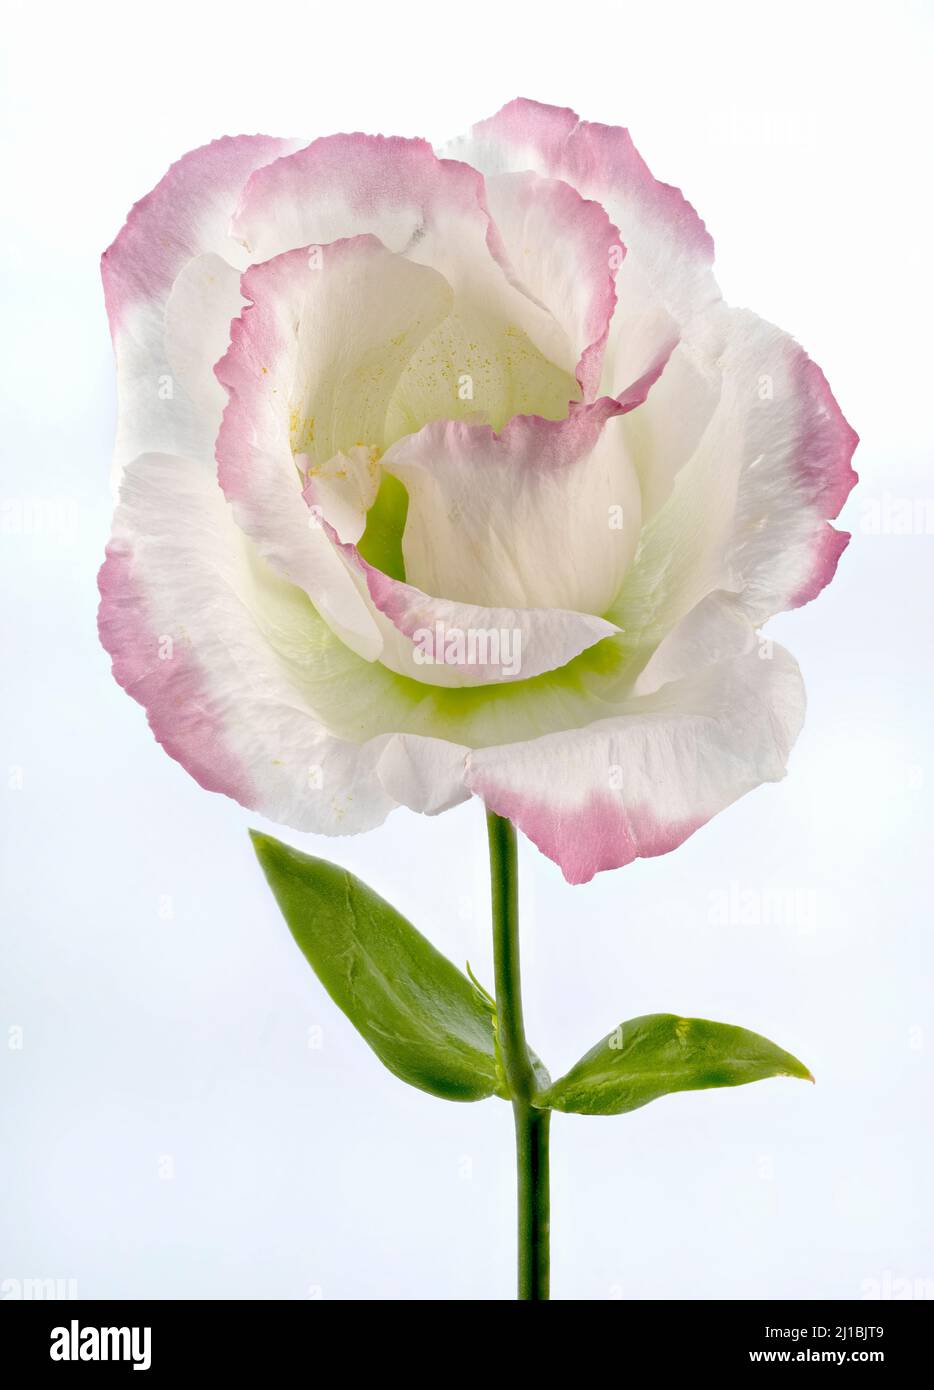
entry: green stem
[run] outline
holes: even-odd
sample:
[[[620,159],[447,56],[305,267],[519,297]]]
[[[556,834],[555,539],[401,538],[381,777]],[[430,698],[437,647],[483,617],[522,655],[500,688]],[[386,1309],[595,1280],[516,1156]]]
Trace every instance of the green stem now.
[[[515,829],[508,819],[487,813],[492,889],[495,987],[498,1037],[506,1078],[512,1098],[516,1137],[518,1208],[518,1299],[538,1302],[549,1298],[549,1110],[537,1110],[532,1103],[537,1086],[525,1034],[522,1010],[519,950],[517,849]]]

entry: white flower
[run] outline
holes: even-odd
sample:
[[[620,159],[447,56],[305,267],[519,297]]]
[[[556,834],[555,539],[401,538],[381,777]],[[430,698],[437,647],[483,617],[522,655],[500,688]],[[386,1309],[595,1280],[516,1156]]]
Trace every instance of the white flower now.
[[[782,776],[805,706],[795,661],[756,632],[771,615],[812,599],[830,579],[848,537],[829,526],[855,480],[849,462],[856,442],[819,370],[786,333],[722,301],[713,278],[711,237],[678,191],[653,179],[623,129],[581,123],[568,111],[517,100],[437,156],[424,141],[351,135],[300,143],[253,137],[220,140],[183,158],[133,211],[102,265],[118,366],[120,503],[101,581],[100,631],[120,683],[146,707],[158,741],[202,783],[296,829],[342,835],[374,827],[399,803],[433,815],[475,794],[516,824],[577,883],[641,855],[664,853],[747,790]]]

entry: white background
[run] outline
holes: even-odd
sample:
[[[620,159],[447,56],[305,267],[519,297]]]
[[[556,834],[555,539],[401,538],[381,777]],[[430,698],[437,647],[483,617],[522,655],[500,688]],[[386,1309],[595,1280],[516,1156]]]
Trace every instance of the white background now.
[[[141,710],[116,688],[95,637],[96,573],[107,535],[114,400],[111,355],[96,263],[130,207],[182,152],[226,131],[313,135],[355,129],[447,139],[518,94],[577,108],[586,118],[628,125],[655,174],[682,187],[714,233],[724,294],[792,330],[821,365],[863,441],[855,459],[862,479],[842,518],[855,537],[825,595],[769,629],[798,655],[809,690],[809,717],[784,783],[755,791],[672,854],[573,887],[525,841],[521,853],[527,1020],[531,1038],[556,1075],[622,1018],[667,1009],[741,1023],[773,1037],[812,1066],[818,1086],[788,1081],[667,1098],[627,1118],[556,1117],[553,1126],[553,1292],[558,1299],[816,1297],[934,1291],[932,1216],[931,672],[932,390],[930,10],[920,4],[425,3],[383,4],[41,4],[4,4],[2,431],[3,703],[0,734],[4,835],[0,1069],[0,1280],[74,1278],[83,1297],[509,1298],[513,1283],[511,1114],[501,1102],[453,1106],[406,1088],[383,1070],[309,973],[274,906],[245,837],[256,817],[201,789],[154,744]],[[286,836],[351,868],[407,913],[447,954],[491,980],[482,808],[472,803],[432,822],[400,810],[382,829],[352,841]]]

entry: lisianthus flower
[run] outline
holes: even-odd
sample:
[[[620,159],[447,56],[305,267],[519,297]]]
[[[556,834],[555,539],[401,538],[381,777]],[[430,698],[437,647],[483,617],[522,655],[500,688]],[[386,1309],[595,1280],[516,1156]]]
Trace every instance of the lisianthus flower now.
[[[399,804],[434,815],[474,795],[522,829],[576,883],[641,856],[663,854],[748,790],[781,777],[805,712],[801,678],[791,655],[758,635],[767,618],[811,600],[831,578],[848,537],[831,526],[855,479],[849,462],[856,442],[819,369],[788,334],[722,300],[712,273],[713,241],[682,193],[652,177],[624,129],[582,122],[570,111],[518,99],[439,153],[423,140],[340,134],[306,142],[256,137],[223,138],[182,158],[138,205],[102,262],[117,365],[119,505],[101,579],[100,633],[119,683],[146,707],[156,738],[200,783],[297,830],[346,835],[375,827]]]

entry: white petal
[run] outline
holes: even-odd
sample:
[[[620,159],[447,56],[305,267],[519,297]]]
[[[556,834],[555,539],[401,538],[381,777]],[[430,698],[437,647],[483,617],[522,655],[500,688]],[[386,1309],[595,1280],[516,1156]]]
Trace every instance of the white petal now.
[[[465,785],[466,758],[469,748],[442,740],[406,734],[395,734],[388,739],[379,759],[377,771],[385,790],[396,801],[421,814],[436,815],[468,799],[470,794]]]
[[[486,200],[509,262],[523,286],[550,310],[572,345],[577,358],[576,373],[586,400],[593,399],[600,381],[603,355],[616,303],[615,278],[624,254],[618,231],[599,204],[585,199],[565,181],[525,172],[493,176],[486,180]]]
[[[535,741],[475,751],[468,760],[468,785],[493,811],[512,820],[543,852],[559,864],[570,883],[585,883],[597,872],[670,851],[722,809],[761,783],[780,779],[804,716],[804,691],[794,659],[777,646],[768,661],[753,653],[712,664],[649,695],[630,700],[622,714],[579,730],[549,735]]]
[[[240,315],[244,302],[240,289],[240,272],[215,253],[209,252],[189,260],[176,278],[165,305],[165,351],[173,378],[186,394],[202,418],[206,435],[210,435],[213,445],[228,396],[215,376],[214,368],[229,346],[231,321]]]
[[[403,548],[408,581],[422,590],[477,604],[569,609],[598,615],[606,612],[617,595],[638,541],[641,519],[639,483],[627,453],[615,404],[605,399],[591,406],[575,408],[567,419],[553,422],[534,417],[516,417],[497,434],[487,427],[440,421],[395,443],[383,459],[384,468],[402,481],[410,495]]]
[[[691,323],[684,345],[721,380],[716,405],[691,457],[677,471],[668,499],[645,526],[637,554],[610,615],[626,631],[628,640],[650,653],[673,626],[712,590],[735,592],[749,620],[758,625],[777,612],[812,598],[832,575],[847,538],[826,523],[837,514],[856,478],[849,463],[857,438],[843,418],[820,371],[790,336],[746,311],[714,305]],[[665,403],[652,393],[642,409],[649,423]]]
[[[367,562],[354,545],[341,544],[325,518],[323,527],[370,610],[383,639],[379,661],[391,671],[430,686],[461,688],[527,681],[550,671],[561,669],[583,652],[618,632],[615,626],[598,616],[555,608],[516,608],[480,605],[432,596],[409,584],[390,577]]]

